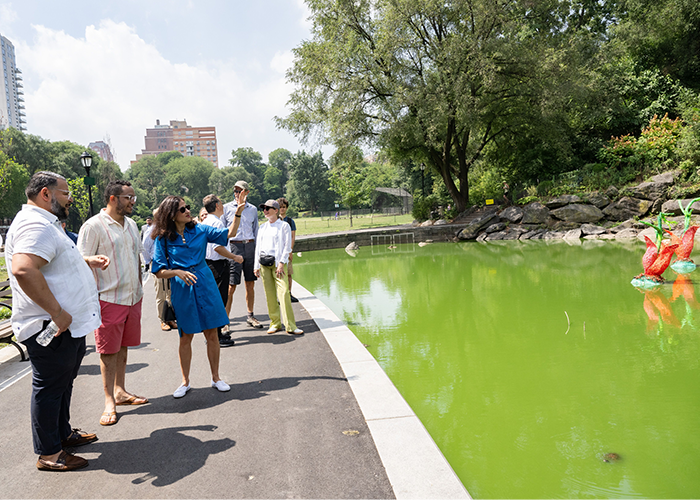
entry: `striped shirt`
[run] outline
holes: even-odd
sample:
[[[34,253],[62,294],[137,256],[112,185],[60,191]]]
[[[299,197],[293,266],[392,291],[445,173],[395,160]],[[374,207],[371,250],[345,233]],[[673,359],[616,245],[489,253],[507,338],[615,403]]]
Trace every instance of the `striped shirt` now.
[[[143,290],[140,275],[140,268],[139,255],[143,252],[143,248],[137,224],[131,219],[124,216],[124,226],[111,218],[103,208],[97,215],[89,219],[80,229],[78,243],[78,249],[83,256],[88,256],[101,254],[109,257],[110,263],[106,270],[92,269],[98,289],[100,300],[115,304],[131,306],[137,303],[143,297]]]

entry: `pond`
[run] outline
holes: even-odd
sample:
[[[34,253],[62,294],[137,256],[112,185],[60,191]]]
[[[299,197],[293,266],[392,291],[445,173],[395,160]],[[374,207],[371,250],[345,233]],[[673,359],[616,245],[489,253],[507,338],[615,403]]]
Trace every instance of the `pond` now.
[[[295,279],[330,307],[368,348],[426,427],[473,498],[700,498],[700,305],[696,298],[700,270],[690,275],[676,275],[670,268],[664,273],[668,283],[645,293],[629,285],[632,277],[640,272],[644,244],[588,241],[576,245],[541,241],[524,242],[460,243],[363,247],[354,258],[341,249],[307,252],[295,258]]]

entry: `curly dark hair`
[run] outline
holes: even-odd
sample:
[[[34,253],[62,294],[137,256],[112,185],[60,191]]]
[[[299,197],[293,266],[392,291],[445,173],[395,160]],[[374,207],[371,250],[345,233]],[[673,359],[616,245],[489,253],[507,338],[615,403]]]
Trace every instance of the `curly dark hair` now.
[[[112,195],[117,196],[121,195],[124,187],[131,186],[131,182],[124,180],[118,180],[120,179],[109,182],[105,189],[104,196],[104,201],[105,205],[109,205],[110,198]]]
[[[155,227],[151,233],[151,238],[155,239],[161,236],[168,238],[170,241],[174,241],[178,236],[174,220],[179,210],[179,205],[183,198],[176,196],[168,196],[160,204],[155,215],[154,223]],[[185,225],[189,229],[194,228],[195,224],[192,220]]]

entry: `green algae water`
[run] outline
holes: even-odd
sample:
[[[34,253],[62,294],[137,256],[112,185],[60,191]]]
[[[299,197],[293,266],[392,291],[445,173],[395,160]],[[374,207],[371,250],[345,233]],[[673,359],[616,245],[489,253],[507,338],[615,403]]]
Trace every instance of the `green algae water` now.
[[[700,303],[696,300],[700,270],[685,276],[666,270],[667,284],[654,291],[641,292],[630,285],[631,278],[642,271],[643,244],[589,241],[571,246],[563,242],[513,241],[484,244],[474,243],[363,247],[354,258],[341,249],[309,252],[295,258],[295,279],[330,307],[369,349],[426,427],[473,498],[700,498]]]

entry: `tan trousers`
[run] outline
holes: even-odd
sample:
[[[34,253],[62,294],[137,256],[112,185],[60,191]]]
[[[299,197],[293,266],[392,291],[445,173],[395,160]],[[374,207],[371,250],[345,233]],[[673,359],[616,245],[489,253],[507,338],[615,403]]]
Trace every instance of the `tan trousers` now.
[[[276,277],[276,266],[260,266],[260,274],[262,278],[267,302],[268,314],[270,318],[270,328],[281,328],[283,322],[287,331],[292,331],[296,330],[296,325],[291,303],[287,271],[287,265],[284,263],[284,271],[281,277]]]
[[[165,279],[160,279],[153,275],[152,275],[154,282],[155,291],[156,297],[156,304],[158,317],[160,318],[161,323],[164,322],[162,317],[163,305],[165,301],[170,299],[170,285],[169,280]]]

